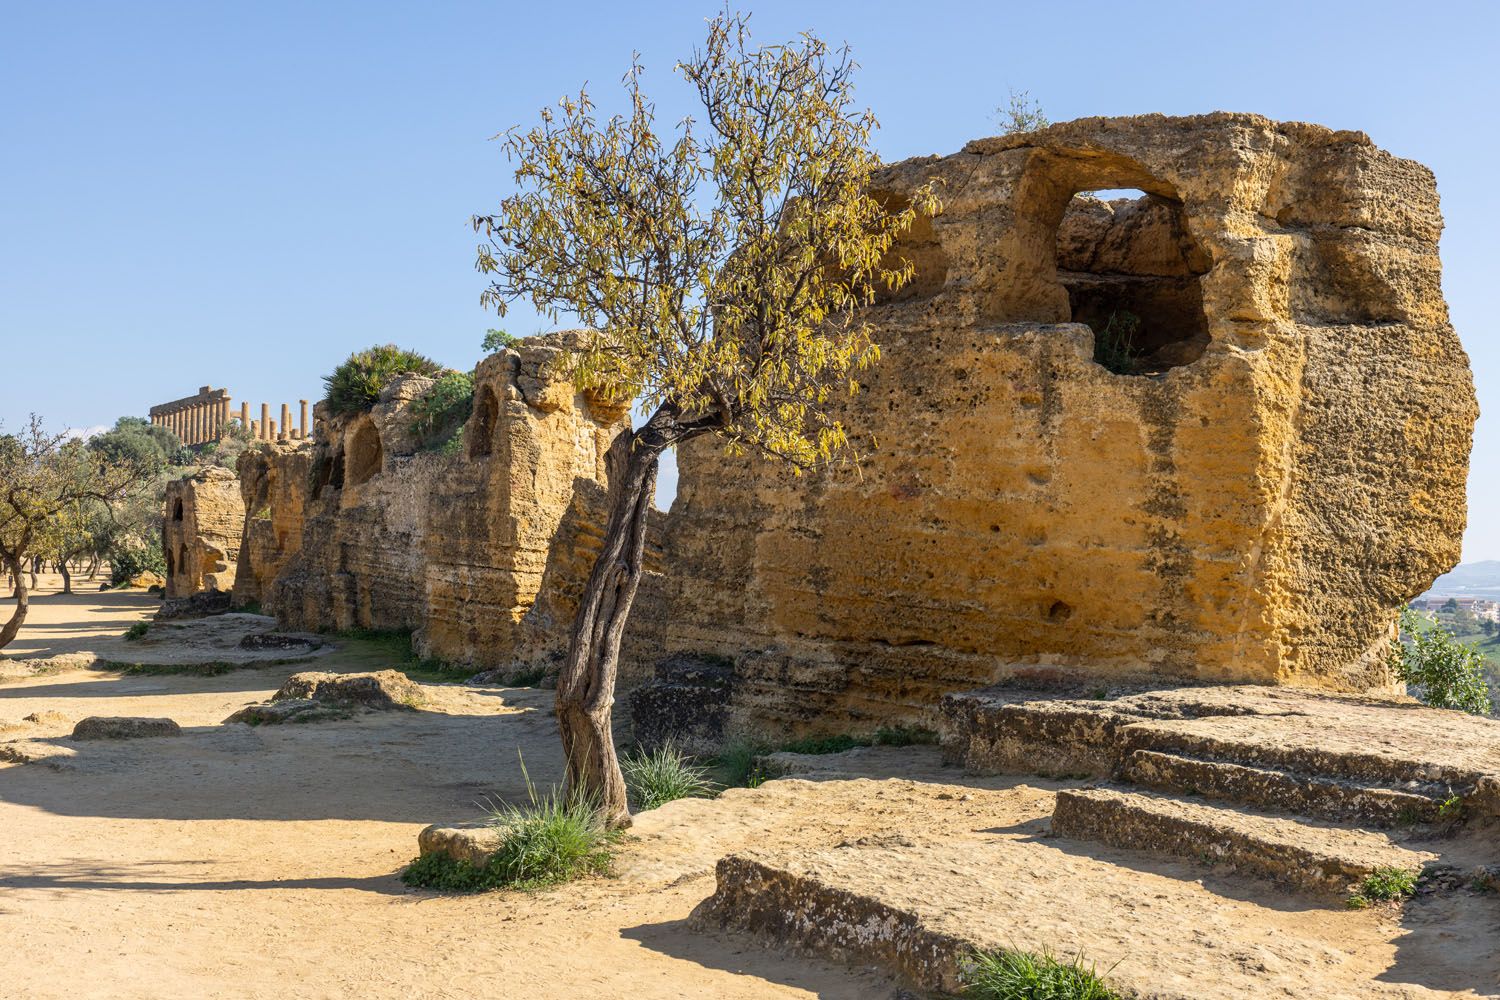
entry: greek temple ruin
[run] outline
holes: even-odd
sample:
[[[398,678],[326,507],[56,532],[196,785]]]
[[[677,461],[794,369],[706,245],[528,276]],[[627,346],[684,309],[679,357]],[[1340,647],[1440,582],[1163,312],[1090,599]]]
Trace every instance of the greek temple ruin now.
[[[149,417],[151,424],[165,427],[178,435],[184,445],[193,447],[218,442],[236,417],[232,409],[232,401],[227,389],[202,386],[195,395],[150,407]],[[237,415],[240,426],[247,429],[252,439],[263,441],[294,441],[309,437],[309,401],[299,399],[299,421],[293,426],[290,406],[285,403],[280,404],[279,422],[271,418],[271,404],[260,403],[258,420],[252,419],[251,403],[242,402]]]
[[[931,722],[944,695],[1009,679],[1246,683],[1374,692],[1393,686],[1384,654],[1397,608],[1458,561],[1475,399],[1468,363],[1441,298],[1437,186],[1426,167],[1379,150],[1363,133],[1226,113],[1190,117],[1094,118],[972,143],[953,155],[916,158],[883,169],[877,196],[899,206],[918,185],[938,181],[944,211],[918,224],[892,253],[915,263],[916,280],[868,310],[883,357],[840,413],[861,456],[857,464],[800,477],[752,455],[730,456],[711,438],[681,448],[679,496],[657,526],[652,568],[632,619],[621,683],[632,687],[638,727],[658,716],[691,719],[716,731],[785,734]],[[336,418],[319,408],[292,434],[262,406],[256,437],[278,443],[246,453],[239,470],[245,516],[233,594],[300,628],[411,628],[424,655],[504,669],[555,659],[602,528],[607,452],[627,424],[625,411],[576,392],[555,364],[570,335],[528,339],[481,362],[461,452],[418,453],[406,413],[426,381],[410,375],[389,384],[372,413]],[[152,409],[176,420],[189,405],[227,415],[228,396],[201,396]]]

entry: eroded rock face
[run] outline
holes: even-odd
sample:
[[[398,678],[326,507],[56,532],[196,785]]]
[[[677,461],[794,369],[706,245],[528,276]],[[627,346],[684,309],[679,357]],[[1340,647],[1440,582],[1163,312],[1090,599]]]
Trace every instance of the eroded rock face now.
[[[863,731],[888,721],[924,721],[941,694],[1019,676],[1234,681],[1368,691],[1392,684],[1383,656],[1396,608],[1456,562],[1465,518],[1465,476],[1476,407],[1469,367],[1440,293],[1438,196],[1430,170],[1377,149],[1365,135],[1242,115],[1085,119],[1034,133],[971,142],[961,153],[895,164],[879,180],[892,203],[931,178],[940,181],[944,213],[919,225],[897,251],[918,267],[913,285],[870,310],[883,356],[841,415],[863,457],[862,466],[799,479],[754,457],[732,458],[706,438],[679,449],[680,487],[667,531],[668,651],[725,655],[736,662],[728,729],[768,732]],[[1136,188],[1139,200],[1076,198],[1081,192]]]
[[[166,485],[163,546],[167,569],[165,596],[170,599],[184,598],[206,591],[231,592],[234,587],[246,511],[236,475],[225,468],[209,467]]]
[[[432,380],[407,375],[388,383],[372,413],[340,417],[315,407],[315,443],[255,453],[242,459],[240,471],[246,497],[246,552],[236,602],[255,601],[290,627],[314,629],[411,629],[421,655],[490,668],[556,658],[574,609],[603,532],[607,450],[628,423],[627,408],[577,391],[559,365],[576,332],[527,339],[482,361],[475,372],[475,404],[458,455],[419,451],[410,407]],[[546,614],[541,625],[526,620],[534,605]]]

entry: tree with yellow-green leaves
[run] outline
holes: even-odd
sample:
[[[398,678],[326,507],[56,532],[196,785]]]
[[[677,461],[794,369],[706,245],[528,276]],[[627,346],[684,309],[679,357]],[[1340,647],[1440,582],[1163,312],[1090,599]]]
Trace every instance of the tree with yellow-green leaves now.
[[[639,398],[647,420],[617,442],[610,459],[611,508],[603,544],[580,604],[555,696],[570,793],[592,798],[611,826],[629,823],[628,804],[609,728],[620,642],[641,574],[644,537],[661,453],[691,438],[716,434],[732,452],[753,451],[805,470],[834,459],[847,447],[846,431],[829,405],[835,395],[856,390],[855,374],[880,356],[862,312],[881,290],[897,289],[913,277],[912,264],[889,251],[920,213],[939,210],[930,188],[894,212],[873,198],[868,185],[879,159],[868,147],[876,119],[853,102],[853,60],[807,33],[789,45],[753,46],[746,16],[727,11],[710,21],[706,46],[676,68],[697,93],[703,114],[659,135],[653,105],[643,93],[638,62],[623,79],[629,112],[601,120],[586,90],[543,112],[539,125],[503,136],[518,188],[495,212],[472,220],[483,237],[476,266],[492,280],[482,299],[503,314],[508,303],[523,299],[548,315],[570,314],[596,332],[570,361],[578,387],[618,399]]]

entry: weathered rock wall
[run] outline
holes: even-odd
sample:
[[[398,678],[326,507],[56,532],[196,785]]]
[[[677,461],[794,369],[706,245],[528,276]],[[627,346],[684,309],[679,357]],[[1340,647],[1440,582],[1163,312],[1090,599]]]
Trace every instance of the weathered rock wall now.
[[[731,657],[729,727],[765,731],[869,729],[889,721],[925,719],[942,693],[1026,675],[1251,682],[1362,690],[1389,685],[1383,654],[1396,608],[1456,562],[1464,523],[1467,459],[1476,408],[1468,364],[1441,299],[1436,184],[1427,168],[1380,151],[1362,134],[1221,113],[1191,118],[1085,119],[1034,133],[972,142],[961,153],[894,164],[879,181],[892,202],[931,178],[938,180],[945,211],[917,228],[896,252],[918,266],[914,284],[869,311],[884,355],[843,410],[861,465],[798,479],[753,457],[728,458],[711,439],[681,448],[679,493],[667,530],[668,650]],[[1134,188],[1146,193],[1139,201],[1074,198],[1080,192]]]
[[[337,417],[315,407],[315,445],[264,452],[264,463],[242,471],[248,486],[267,498],[264,516],[248,528],[262,608],[290,626],[311,629],[412,629],[419,653],[452,662],[494,667],[555,661],[602,532],[608,449],[628,423],[626,408],[579,392],[558,365],[573,333],[530,339],[483,360],[475,372],[475,405],[457,454],[418,451],[410,408],[433,381],[416,375],[392,380],[371,413]],[[548,612],[547,628],[525,622],[527,613],[538,603]],[[550,616],[568,619],[556,628]]]
[[[244,519],[244,508],[235,474],[226,469],[211,466],[166,485],[163,530],[163,550],[167,566],[166,597],[179,598],[206,590],[231,591],[235,585]]]

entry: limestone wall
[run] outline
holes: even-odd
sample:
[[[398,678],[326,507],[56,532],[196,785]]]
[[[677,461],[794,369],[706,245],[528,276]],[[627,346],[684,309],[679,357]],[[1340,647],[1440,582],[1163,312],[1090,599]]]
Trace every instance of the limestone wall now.
[[[245,513],[238,482],[234,474],[224,468],[210,467],[166,485],[163,532],[163,548],[167,569],[166,596],[170,598],[184,597],[206,590],[216,590],[227,593],[234,589]]]
[[[624,408],[578,393],[557,365],[572,333],[527,340],[482,361],[475,373],[475,403],[458,455],[419,451],[412,429],[411,403],[432,383],[428,378],[407,375],[388,384],[371,413],[335,418],[321,404],[314,409],[314,443],[273,448],[241,461],[248,501],[246,587],[236,591],[237,603],[255,600],[290,627],[314,629],[413,629],[419,652],[448,661],[495,667],[555,658],[567,631],[524,623],[545,584],[544,607],[569,619],[602,531],[606,453],[629,419]]]
[[[772,731],[869,729],[891,720],[921,720],[942,693],[1008,678],[1071,676],[1278,683],[1361,690],[1390,684],[1382,656],[1396,607],[1456,563],[1465,517],[1465,476],[1476,406],[1469,369],[1440,292],[1438,197],[1430,171],[1377,149],[1364,134],[1218,113],[1194,118],[1085,119],[1034,133],[971,142],[961,153],[894,164],[881,178],[882,196],[897,203],[917,185],[936,177],[946,209],[897,249],[919,268],[914,285],[871,310],[884,356],[844,411],[861,466],[798,479],[753,457],[728,458],[712,439],[681,448],[679,494],[666,529],[667,649],[733,658],[730,728]],[[1119,335],[1110,320],[1136,320],[1128,351],[1096,355],[1096,341]],[[1134,188],[1140,201],[1074,198],[1081,192]]]

